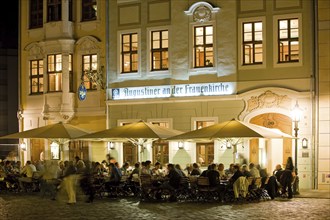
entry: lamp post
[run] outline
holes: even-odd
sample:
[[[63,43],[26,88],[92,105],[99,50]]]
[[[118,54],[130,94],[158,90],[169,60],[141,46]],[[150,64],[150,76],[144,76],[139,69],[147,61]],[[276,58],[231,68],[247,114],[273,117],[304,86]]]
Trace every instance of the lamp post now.
[[[298,124],[300,120],[301,116],[301,109],[299,108],[298,101],[296,101],[296,103],[292,111],[292,120],[294,123],[294,128],[295,134],[294,132],[295,140],[295,156],[294,165],[296,176],[298,175],[298,137],[298,133],[299,129]],[[296,178],[296,180],[293,186],[293,194],[299,194],[299,182],[298,177],[297,177]]]

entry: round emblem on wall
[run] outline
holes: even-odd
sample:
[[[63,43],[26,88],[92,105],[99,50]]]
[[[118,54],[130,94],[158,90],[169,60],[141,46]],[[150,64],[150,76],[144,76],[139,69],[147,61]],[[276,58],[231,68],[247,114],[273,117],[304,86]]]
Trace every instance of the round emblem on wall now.
[[[87,90],[85,86],[83,85],[85,84],[81,84],[78,89],[78,97],[80,101],[84,101],[86,98],[87,94]]]

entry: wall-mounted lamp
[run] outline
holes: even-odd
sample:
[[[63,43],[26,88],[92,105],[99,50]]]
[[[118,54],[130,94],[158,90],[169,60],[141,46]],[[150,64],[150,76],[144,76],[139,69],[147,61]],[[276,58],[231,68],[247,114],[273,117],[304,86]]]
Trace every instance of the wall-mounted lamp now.
[[[231,143],[228,141],[226,143],[226,147],[227,149],[231,149],[232,147]]]
[[[24,151],[28,150],[27,149],[26,143],[25,142],[21,142],[20,145],[20,149]]]
[[[306,149],[307,147],[308,149],[308,139],[307,138],[303,138],[302,141],[302,148]]]
[[[184,145],[183,142],[178,142],[178,149],[184,149]]]
[[[107,142],[107,145],[108,151],[113,150],[115,147],[113,142]]]
[[[57,142],[53,142],[50,144],[51,150],[51,159],[54,160],[59,160],[60,158],[60,146]]]

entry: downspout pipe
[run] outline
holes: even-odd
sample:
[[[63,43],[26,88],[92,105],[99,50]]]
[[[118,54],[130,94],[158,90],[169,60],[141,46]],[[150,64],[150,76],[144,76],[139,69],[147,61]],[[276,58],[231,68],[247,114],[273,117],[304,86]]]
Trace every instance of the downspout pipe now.
[[[319,45],[318,38],[318,0],[313,0],[313,29],[314,34],[313,37],[314,45],[313,64],[312,97],[312,105],[313,119],[314,117],[313,124],[312,129],[313,129],[312,133],[314,134],[314,138],[312,146],[312,161],[313,171],[312,169],[313,175],[313,189],[318,189],[318,169],[319,147],[319,54],[318,43]]]
[[[110,72],[109,67],[109,40],[110,42],[109,35],[109,1],[105,1],[106,7],[106,35],[105,33],[106,40],[105,38],[106,51],[105,55],[106,61],[105,60],[106,66],[106,83],[105,87],[106,97],[105,103],[106,101],[106,128],[108,128],[110,127],[109,122],[109,107],[107,101],[108,103],[109,95],[108,89],[109,85],[109,76]]]
[[[21,80],[21,74],[22,70],[21,65],[21,17],[22,5],[21,7],[22,1],[18,1],[18,48],[18,52],[17,71],[17,82],[18,86],[17,91],[17,101],[18,107],[17,111],[18,129],[19,132],[23,131],[23,120],[22,116],[23,112],[21,100],[21,90],[22,85]],[[19,160],[23,162],[24,165],[24,154],[21,153],[21,148],[19,143],[18,145],[18,154]]]

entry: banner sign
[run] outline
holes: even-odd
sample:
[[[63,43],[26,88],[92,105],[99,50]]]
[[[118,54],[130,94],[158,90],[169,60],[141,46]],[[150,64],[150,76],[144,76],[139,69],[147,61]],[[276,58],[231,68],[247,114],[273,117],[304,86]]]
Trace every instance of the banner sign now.
[[[235,94],[236,90],[236,82],[221,82],[219,83],[214,83],[192,84],[166,85],[160,86],[133,87],[120,88],[112,89],[112,99],[115,100],[140,99],[159,98],[179,97],[200,96],[207,96],[230,95]]]

